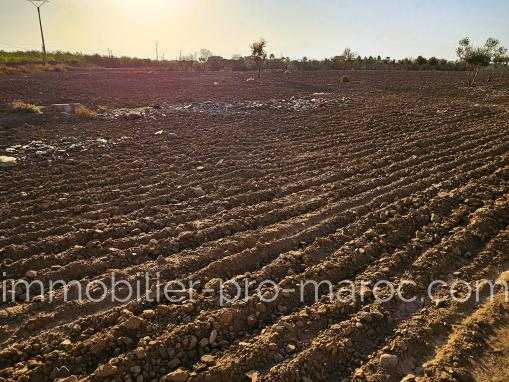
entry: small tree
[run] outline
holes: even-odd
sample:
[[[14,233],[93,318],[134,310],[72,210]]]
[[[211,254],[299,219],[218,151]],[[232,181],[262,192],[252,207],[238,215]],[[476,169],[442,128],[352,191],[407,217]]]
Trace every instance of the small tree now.
[[[202,49],[201,48],[200,53],[199,61],[203,63],[207,62],[207,61],[213,54],[210,50],[206,49]]]
[[[289,68],[290,60],[290,58],[288,57],[282,57],[281,60],[284,66],[285,70],[285,72],[287,72]]]
[[[351,48],[347,47],[348,48],[345,48],[341,56],[339,56],[339,61],[344,63],[344,65],[347,69],[353,67],[354,62],[357,57],[357,55]]]
[[[262,39],[258,40],[260,41],[254,42],[250,45],[251,53],[252,56],[256,62],[258,67],[258,74],[260,81],[261,79],[261,75],[263,63],[266,60],[267,56],[265,50],[267,43],[264,39]]]
[[[459,45],[456,52],[460,60],[466,64],[467,68],[474,71],[469,80],[469,86],[473,86],[478,75],[480,68],[488,66],[493,62],[495,63],[505,54],[507,50],[501,46],[499,40],[492,38],[488,38],[483,46],[477,47],[472,46],[468,37],[466,37],[459,41]]]
[[[416,58],[415,63],[418,65],[426,65],[428,62],[428,60],[422,56],[420,55]]]
[[[357,56],[357,54],[356,53],[352,51],[352,49],[347,47],[347,48],[344,49],[342,56],[346,62],[350,62],[355,60]]]

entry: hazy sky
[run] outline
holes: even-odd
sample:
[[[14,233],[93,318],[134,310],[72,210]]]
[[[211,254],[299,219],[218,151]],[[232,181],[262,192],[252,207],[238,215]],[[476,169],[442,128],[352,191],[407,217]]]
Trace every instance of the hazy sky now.
[[[308,57],[313,58],[331,57],[341,52],[347,46],[362,55],[382,55],[396,58],[413,57],[419,55],[455,58],[454,50],[459,39],[468,34],[477,43],[491,36],[501,39],[504,45],[509,47],[509,0],[262,0],[52,0],[41,9],[48,50],[62,50],[105,53],[110,47],[114,54],[153,58],[155,41],[159,41],[160,49],[168,59],[176,57],[181,49],[185,55],[205,47],[226,58],[234,54],[248,55],[248,43],[263,36],[268,42],[268,51],[277,55],[283,54],[296,58]],[[40,38],[35,8],[25,0],[0,0],[0,49],[40,49]]]

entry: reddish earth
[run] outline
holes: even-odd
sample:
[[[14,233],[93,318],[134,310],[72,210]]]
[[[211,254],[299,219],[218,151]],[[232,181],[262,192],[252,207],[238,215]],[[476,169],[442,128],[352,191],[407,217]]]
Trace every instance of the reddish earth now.
[[[474,88],[464,88],[464,73],[430,72],[350,72],[350,82],[338,84],[339,72],[267,74],[262,84],[247,80],[253,73],[188,74],[143,70],[84,70],[62,73],[42,73],[31,76],[0,77],[0,103],[21,99],[38,105],[77,102],[102,111],[121,107],[156,106],[154,114],[133,118],[81,119],[52,114],[37,116],[0,114],[0,155],[17,157],[17,165],[0,170],[0,246],[1,280],[30,278],[40,280],[45,288],[53,280],[109,283],[111,274],[134,283],[148,272],[150,279],[199,281],[193,300],[174,303],[145,298],[123,302],[79,301],[57,288],[51,302],[36,296],[25,301],[21,290],[15,302],[0,302],[0,381],[228,381],[450,381],[489,380],[499,366],[509,364],[499,338],[507,338],[507,305],[499,288],[491,300],[483,288],[479,303],[446,298],[443,290],[436,291],[438,302],[423,298],[411,304],[397,299],[379,303],[362,282],[413,280],[415,284],[404,291],[422,298],[431,280],[476,282],[483,279],[496,280],[509,266],[509,78],[498,78]],[[217,298],[219,280],[252,280],[251,293],[267,278],[285,290],[267,303],[256,293],[222,307]],[[346,278],[355,282],[355,302],[330,301],[325,288],[304,293],[292,289],[303,280],[328,281],[335,285]],[[190,103],[198,104],[200,112],[167,107]],[[258,100],[261,105],[250,109],[239,104]],[[455,296],[465,295],[461,287],[454,290]],[[275,290],[265,285],[264,294]]]

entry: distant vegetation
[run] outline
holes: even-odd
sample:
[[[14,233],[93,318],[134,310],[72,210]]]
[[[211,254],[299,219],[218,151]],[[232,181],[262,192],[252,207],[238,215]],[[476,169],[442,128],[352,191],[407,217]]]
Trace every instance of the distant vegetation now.
[[[33,70],[54,70],[59,71],[76,66],[123,67],[160,67],[168,70],[197,71],[207,70],[214,71],[225,70],[240,71],[259,70],[260,74],[262,69],[269,70],[299,70],[303,71],[320,70],[346,70],[350,69],[371,70],[450,70],[454,71],[475,69],[473,73],[477,73],[479,68],[484,66],[507,67],[508,59],[505,50],[497,39],[489,39],[483,47],[472,47],[469,39],[462,39],[457,52],[459,60],[454,61],[432,57],[426,58],[422,56],[397,60],[390,57],[375,56],[363,57],[357,54],[349,48],[344,49],[343,54],[321,60],[308,59],[307,57],[297,60],[286,57],[277,57],[266,52],[267,42],[262,39],[250,45],[251,55],[246,57],[235,55],[229,59],[218,56],[206,49],[202,49],[199,54],[184,56],[177,60],[156,60],[127,57],[117,57],[65,52],[52,52],[48,53],[49,66],[45,68],[35,66]],[[11,73],[26,70],[27,65],[40,65],[42,61],[42,53],[37,51],[22,51],[12,52],[0,51],[0,73]]]

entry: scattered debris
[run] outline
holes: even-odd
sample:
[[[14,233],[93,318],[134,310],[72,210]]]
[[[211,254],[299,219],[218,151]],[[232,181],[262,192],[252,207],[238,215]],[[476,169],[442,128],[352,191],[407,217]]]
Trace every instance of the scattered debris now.
[[[122,137],[116,140],[107,140],[103,138],[93,139],[77,137],[64,137],[54,142],[46,143],[41,140],[37,140],[31,141],[27,144],[23,145],[18,144],[9,147],[3,150],[13,156],[0,156],[0,158],[5,158],[6,164],[3,164],[4,160],[0,159],[0,167],[12,166],[16,164],[16,160],[26,160],[32,158],[36,158],[55,159],[69,156],[69,153],[80,151],[86,151],[92,148],[96,147],[108,149],[129,139],[129,137]]]
[[[162,111],[163,107],[159,105],[154,106],[139,107],[131,108],[103,109],[98,114],[98,118],[111,119],[115,119],[124,118],[130,120],[142,119],[143,118],[154,119],[159,116],[164,117],[165,115]]]

